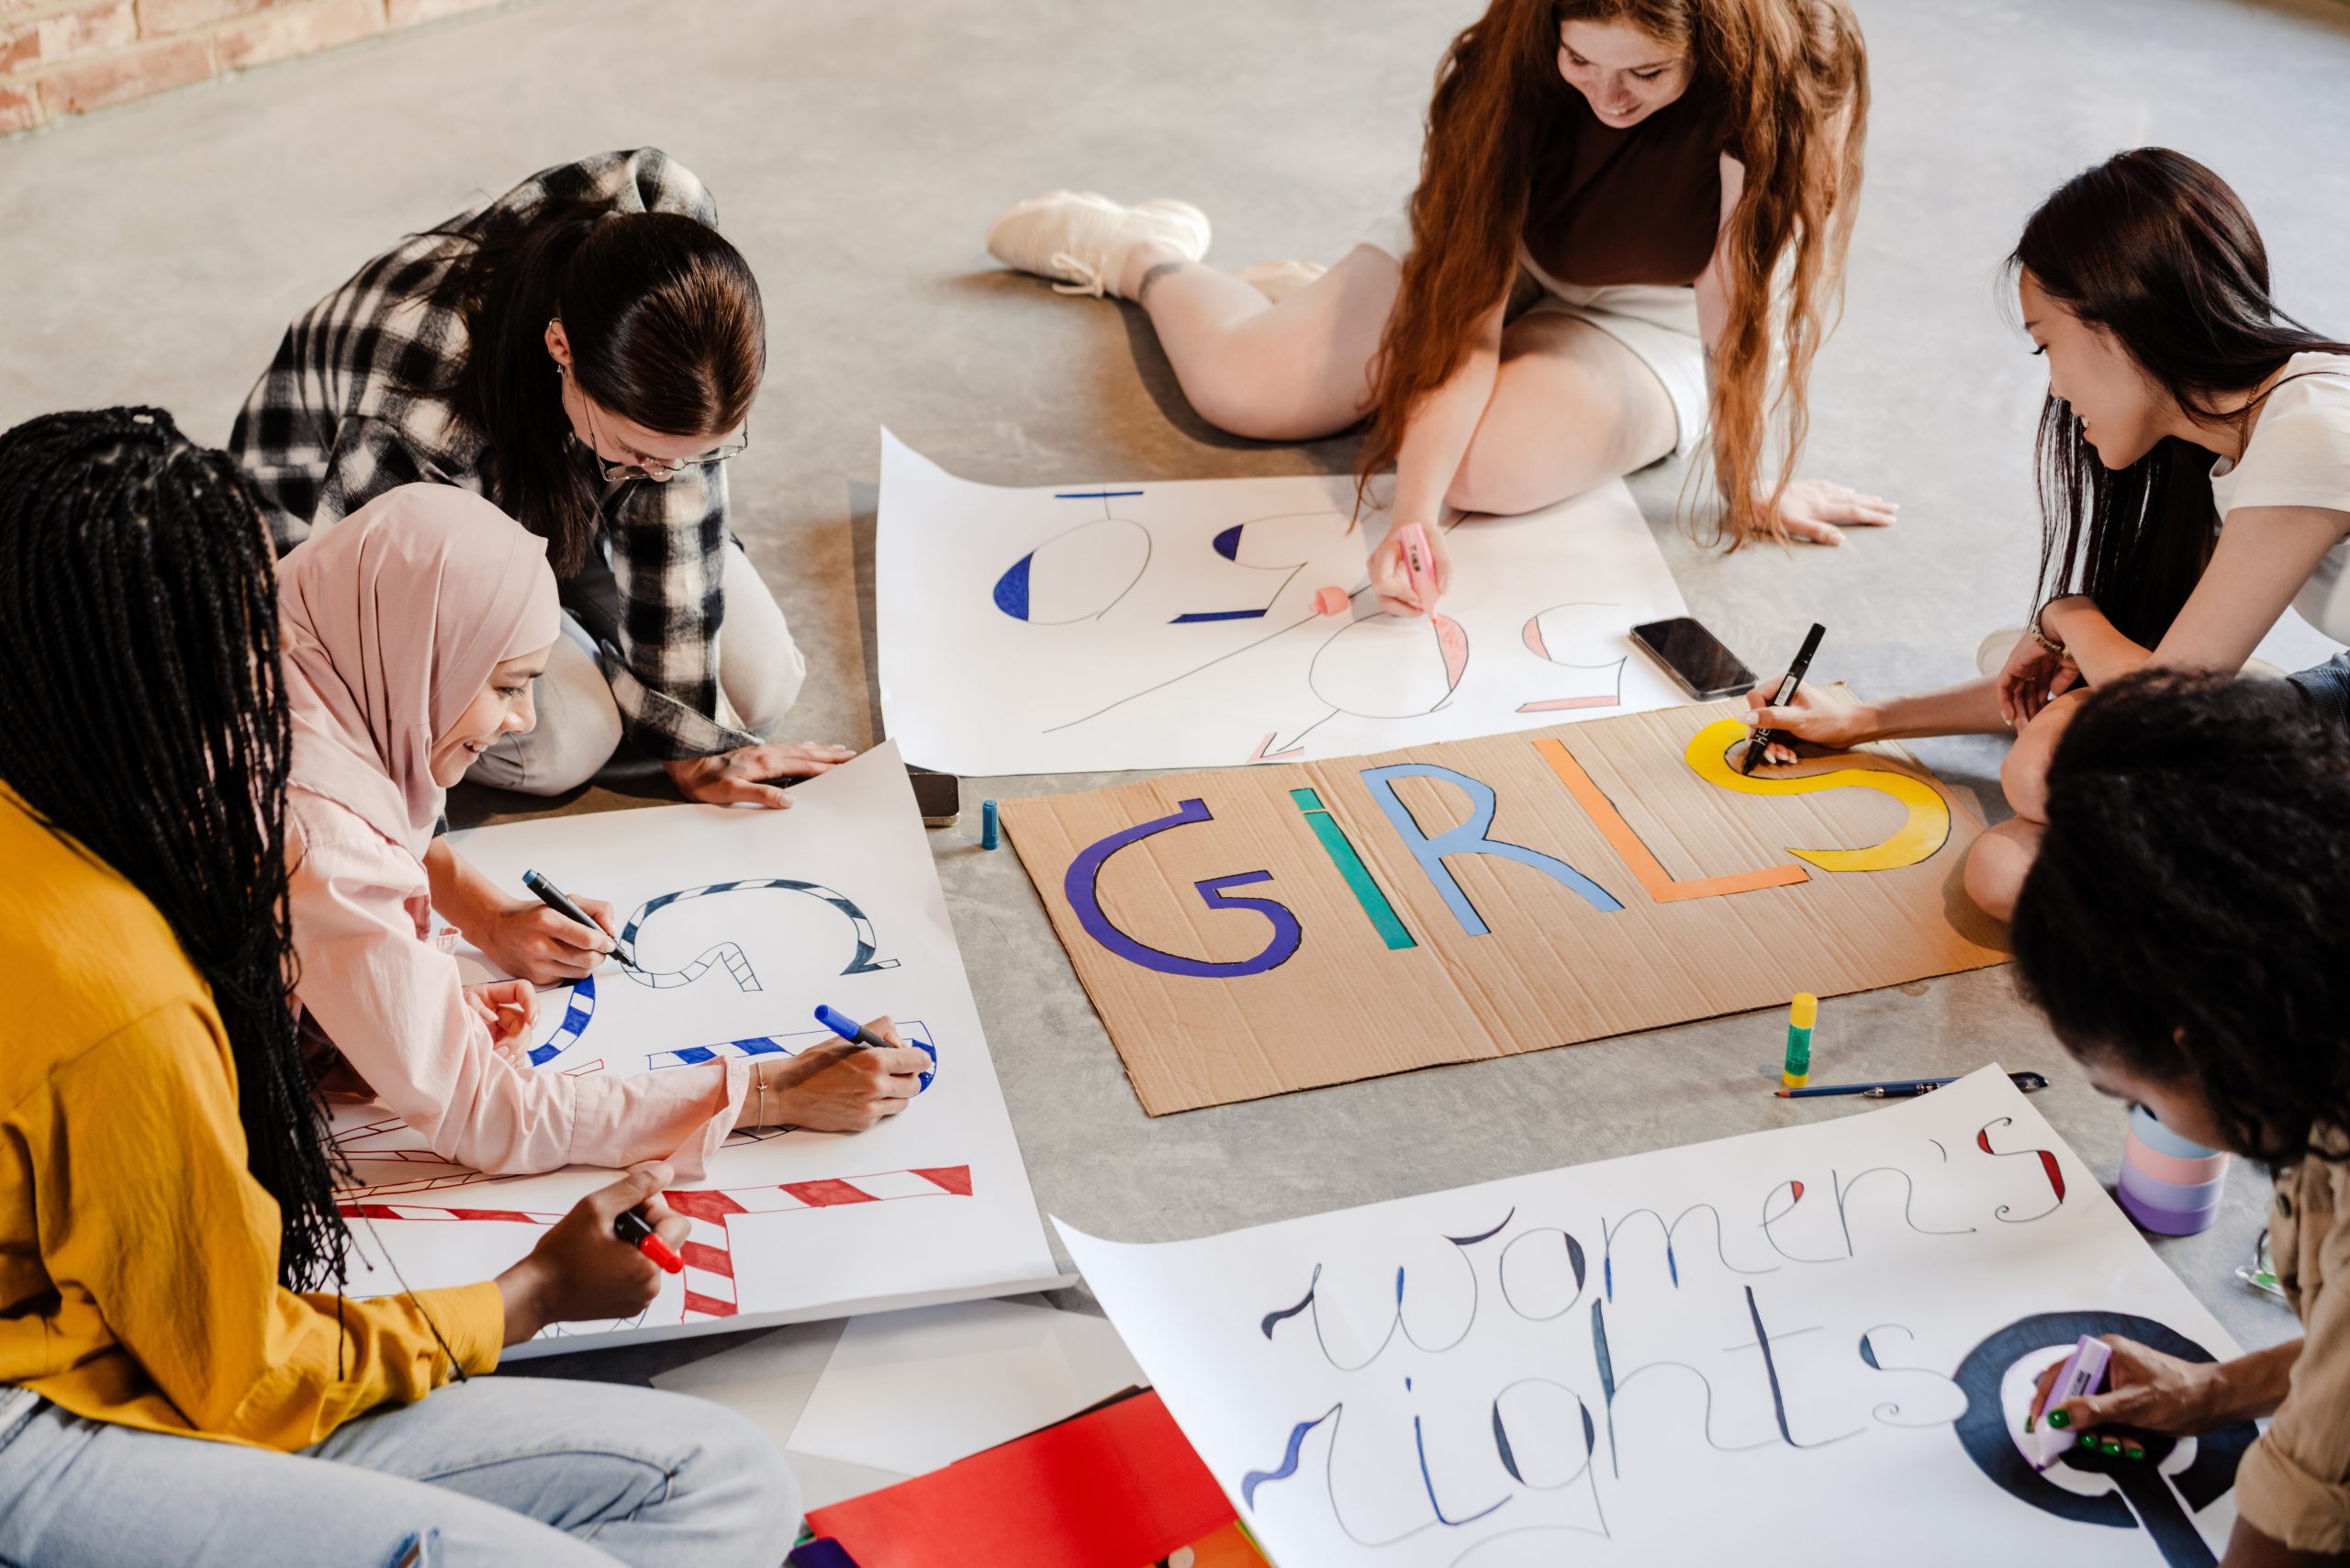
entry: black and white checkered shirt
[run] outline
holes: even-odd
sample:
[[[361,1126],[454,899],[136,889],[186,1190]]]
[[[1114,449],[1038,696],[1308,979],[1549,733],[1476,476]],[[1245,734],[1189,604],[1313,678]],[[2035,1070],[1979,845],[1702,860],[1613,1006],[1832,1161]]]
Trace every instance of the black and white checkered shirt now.
[[[617,212],[673,211],[716,227],[716,207],[699,179],[655,149],[607,153],[538,173],[496,200],[387,250],[294,322],[235,423],[229,447],[256,483],[281,553],[397,486],[425,480],[481,491],[484,438],[457,420],[449,404],[424,389],[445,386],[468,349],[465,324],[457,310],[428,302],[472,234],[552,199],[598,200]],[[663,760],[712,755],[756,739],[718,721],[717,637],[723,611],[722,580],[729,533],[724,466],[688,468],[666,483],[630,479],[610,488],[602,506],[603,532],[621,601],[616,641],[604,644],[604,667],[632,740]]]

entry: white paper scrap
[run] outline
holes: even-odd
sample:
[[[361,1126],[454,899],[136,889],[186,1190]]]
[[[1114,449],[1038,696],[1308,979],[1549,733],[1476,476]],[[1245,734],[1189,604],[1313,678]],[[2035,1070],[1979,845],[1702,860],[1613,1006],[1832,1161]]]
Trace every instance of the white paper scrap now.
[[[786,1445],[790,1450],[890,1471],[922,1474],[1069,1417],[1125,1389],[1148,1383],[1111,1325],[1102,1317],[1002,1301],[986,1301],[868,1316],[849,1321]]]

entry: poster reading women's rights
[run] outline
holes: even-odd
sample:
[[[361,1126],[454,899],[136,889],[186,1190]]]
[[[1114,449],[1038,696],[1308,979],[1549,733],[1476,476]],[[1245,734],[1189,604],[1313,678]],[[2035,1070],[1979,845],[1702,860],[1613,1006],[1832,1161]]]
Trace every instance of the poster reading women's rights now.
[[[1556,1568],[1562,1564],[2048,1564],[2207,1568],[2230,1537],[2237,1463],[2255,1436],[2247,1420],[2185,1439],[2149,1439],[2142,1459],[2082,1452],[2023,1428],[2035,1378],[2085,1335],[2121,1334],[2188,1361],[2232,1356],[2237,1349],[2020,1092],[1994,1068],[1897,1107],[1164,1244],[1122,1246],[1060,1227],[1070,1255],[1268,1558],[1286,1568]]]
[[[1746,728],[1728,703],[1678,707],[1538,731],[1314,763],[1181,775],[1100,791],[1008,802],[1003,812],[1018,850],[1147,1109],[1156,1114],[1445,1063],[1515,1054],[1819,995],[1872,989],[2005,961],[2004,934],[1962,891],[1962,864],[1983,824],[1929,772],[1889,747],[1740,774]]]

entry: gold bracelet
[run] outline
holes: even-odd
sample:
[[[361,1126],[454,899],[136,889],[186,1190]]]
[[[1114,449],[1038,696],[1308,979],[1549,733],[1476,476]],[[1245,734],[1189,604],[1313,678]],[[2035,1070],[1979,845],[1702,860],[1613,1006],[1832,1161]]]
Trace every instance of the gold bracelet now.
[[[2027,632],[2043,651],[2060,657],[2068,656],[2064,644],[2049,638],[2040,625],[2041,616],[2048,605],[2044,602],[2034,613],[2028,623]]]

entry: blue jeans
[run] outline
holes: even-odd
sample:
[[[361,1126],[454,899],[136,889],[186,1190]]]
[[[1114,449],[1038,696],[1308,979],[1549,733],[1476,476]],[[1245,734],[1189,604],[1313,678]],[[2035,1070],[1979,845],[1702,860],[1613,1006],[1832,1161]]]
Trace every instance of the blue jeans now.
[[[632,1386],[486,1376],[442,1389],[413,1406],[383,1407],[349,1422],[319,1444],[293,1455],[88,1421],[43,1401],[0,1444],[0,1563],[11,1568],[103,1568],[165,1562],[196,1568],[290,1563],[378,1568],[451,1568],[459,1564],[729,1568],[776,1568],[792,1546],[800,1518],[798,1488],[775,1446],[749,1421],[710,1403]]]
[[[2337,728],[2350,728],[2350,654],[2337,655],[2327,663],[2292,674],[2286,678],[2310,700],[2311,715]]]

